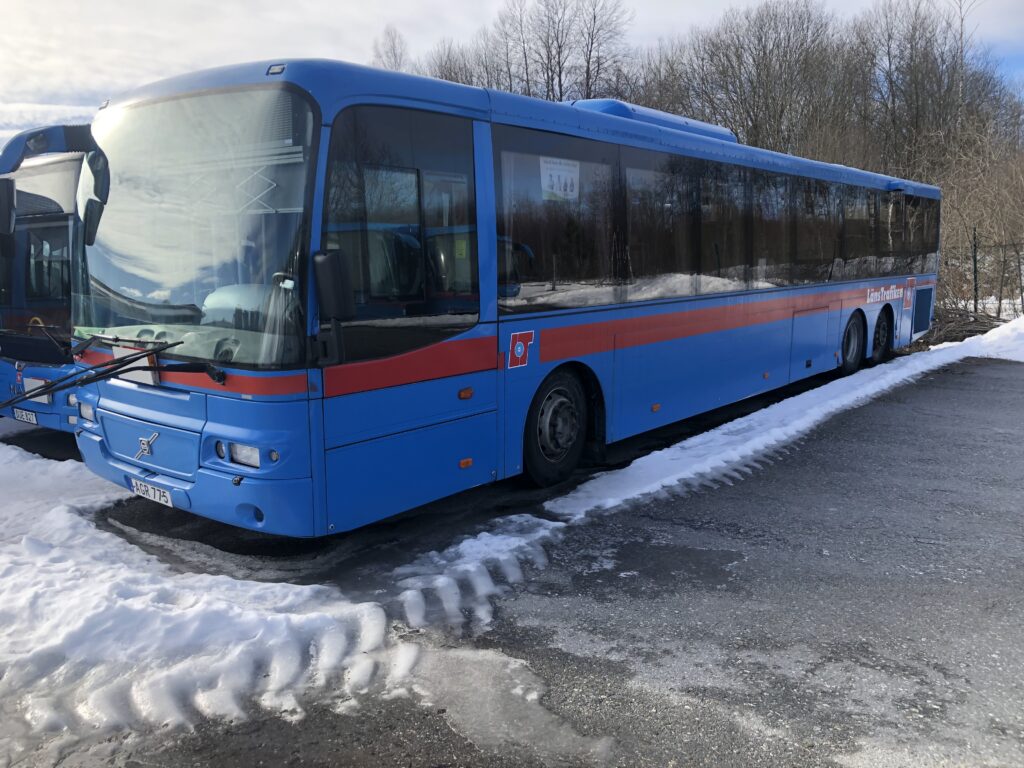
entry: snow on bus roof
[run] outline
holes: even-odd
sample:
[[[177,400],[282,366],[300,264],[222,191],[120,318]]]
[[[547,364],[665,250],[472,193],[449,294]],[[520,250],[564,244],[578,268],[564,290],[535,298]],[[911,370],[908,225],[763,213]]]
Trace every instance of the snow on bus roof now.
[[[478,119],[564,133],[662,151],[669,151],[704,159],[886,191],[902,191],[908,194],[938,199],[942,190],[934,186],[840,165],[812,160],[741,144],[730,130],[692,119],[609,99],[559,103],[416,75],[377,69],[347,62],[318,59],[299,59],[255,62],[193,72],[144,86],[117,100],[121,105],[192,92],[274,82],[286,82],[310,93],[320,106],[324,123],[329,126],[340,109],[355,103],[417,103],[426,108],[438,108]]]

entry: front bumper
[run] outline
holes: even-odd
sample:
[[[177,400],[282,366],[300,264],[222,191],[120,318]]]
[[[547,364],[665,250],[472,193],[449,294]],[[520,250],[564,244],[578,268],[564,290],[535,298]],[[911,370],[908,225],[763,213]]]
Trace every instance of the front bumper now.
[[[261,532],[293,537],[313,537],[326,533],[316,529],[313,511],[313,487],[311,478],[293,479],[269,479],[245,477],[236,486],[233,475],[200,467],[191,480],[184,480],[142,468],[119,459],[110,453],[100,435],[81,429],[77,434],[78,447],[84,462],[95,474],[130,490],[132,478],[168,490],[175,508],[230,525]]]

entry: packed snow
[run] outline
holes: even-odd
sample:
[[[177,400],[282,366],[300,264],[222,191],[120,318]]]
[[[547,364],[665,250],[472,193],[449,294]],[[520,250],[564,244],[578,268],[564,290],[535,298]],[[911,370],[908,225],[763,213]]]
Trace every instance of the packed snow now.
[[[91,513],[124,497],[124,491],[94,476],[80,462],[52,462],[9,445],[0,444],[0,488],[5,489],[0,521],[0,766],[31,747],[38,733],[192,724],[197,717],[241,718],[250,702],[288,716],[302,714],[296,695],[313,688],[345,694],[365,686],[377,663],[372,653],[385,644],[386,616],[379,604],[347,602],[334,588],[237,580],[226,576],[180,573],[117,536],[97,529]]]
[[[974,355],[1024,361],[1023,318],[961,343],[944,345],[836,380],[637,460],[626,468],[596,475],[567,494],[546,502],[547,515],[514,514],[495,520],[477,534],[456,539],[448,548],[416,556],[386,577],[393,590],[376,602],[354,602],[335,587],[274,583],[176,569],[122,537],[97,527],[93,513],[125,497],[125,491],[93,476],[80,463],[51,461],[0,443],[0,487],[5,491],[0,513],[0,765],[16,760],[42,738],[58,739],[84,730],[129,729],[166,725],[190,726],[203,717],[240,719],[252,706],[298,718],[308,697],[334,700],[339,711],[373,683],[391,694],[412,695],[398,683],[415,674],[421,651],[397,640],[387,627],[389,605],[414,628],[436,622],[460,626],[469,615],[482,627],[491,619],[492,599],[547,562],[544,548],[595,513],[667,489],[736,476],[830,417],[940,367]],[[16,427],[0,418],[0,436]]]

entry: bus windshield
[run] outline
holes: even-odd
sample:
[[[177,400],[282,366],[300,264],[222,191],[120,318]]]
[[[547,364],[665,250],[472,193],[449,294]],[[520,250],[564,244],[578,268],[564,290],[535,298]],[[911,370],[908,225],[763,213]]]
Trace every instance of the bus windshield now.
[[[283,88],[256,88],[234,91],[221,91],[102,110],[91,127],[98,149],[84,162],[78,196],[79,211],[86,212],[87,201],[94,199],[92,216],[98,217],[95,242],[81,249],[73,278],[73,320],[78,336],[99,332],[124,338],[180,341],[172,356],[260,367],[294,366],[303,360],[303,324],[300,271],[304,249],[306,194],[312,166],[313,111],[304,97]]]

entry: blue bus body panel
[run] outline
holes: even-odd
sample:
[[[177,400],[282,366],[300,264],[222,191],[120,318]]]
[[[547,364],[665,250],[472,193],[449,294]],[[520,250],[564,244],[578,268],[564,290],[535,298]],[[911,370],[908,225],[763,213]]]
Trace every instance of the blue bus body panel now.
[[[310,424],[309,399],[304,390],[301,394],[254,396],[228,391],[215,394],[192,390],[181,384],[162,384],[156,387],[116,378],[77,390],[78,398],[96,407],[97,422],[79,421],[78,445],[86,464],[97,473],[130,490],[132,478],[169,491],[174,506],[232,525],[283,535],[306,537],[326,534],[322,518],[315,517],[314,490],[311,469],[314,459],[309,440]],[[261,465],[255,469],[218,456],[217,442],[226,448],[232,443],[258,448]],[[149,441],[151,453],[140,452],[140,438]],[[256,378],[277,379],[295,377],[294,373]]]
[[[27,364],[19,371],[14,361],[0,357],[0,397],[4,400],[25,392],[25,381],[33,379],[49,382],[62,378],[76,370],[74,365],[57,366],[32,364]],[[35,414],[37,426],[67,432],[73,432],[76,427],[78,408],[67,404],[68,392],[61,392],[49,397],[47,402],[25,401],[15,406],[21,410]],[[14,407],[0,408],[0,416],[14,419]]]

